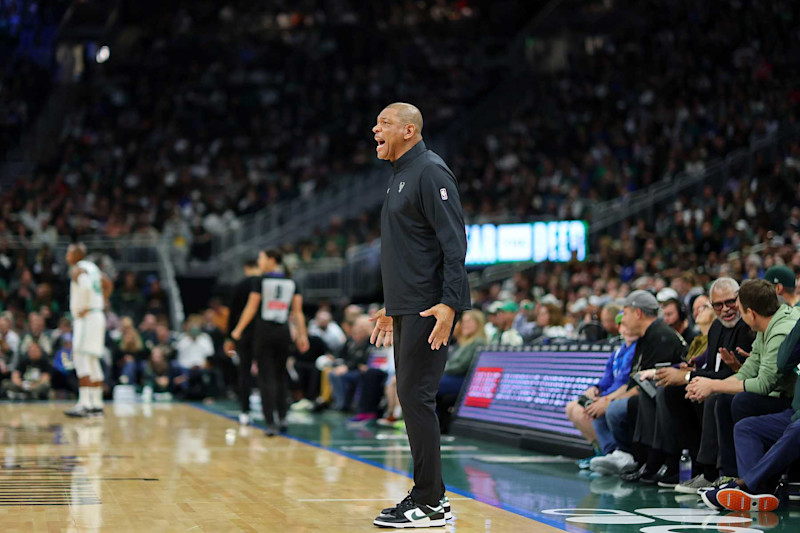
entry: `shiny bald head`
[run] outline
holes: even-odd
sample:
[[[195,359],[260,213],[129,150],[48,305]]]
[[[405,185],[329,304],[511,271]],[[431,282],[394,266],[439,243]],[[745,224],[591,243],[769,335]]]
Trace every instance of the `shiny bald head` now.
[[[423,126],[423,118],[419,109],[415,106],[411,104],[402,102],[395,102],[387,106],[386,109],[392,109],[397,111],[397,116],[404,125],[413,124],[415,128],[415,134],[421,137]]]

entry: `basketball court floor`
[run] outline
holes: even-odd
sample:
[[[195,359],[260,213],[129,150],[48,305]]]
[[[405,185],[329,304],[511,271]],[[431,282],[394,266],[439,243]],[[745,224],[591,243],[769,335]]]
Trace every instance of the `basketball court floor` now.
[[[348,424],[343,414],[292,413],[289,437],[264,438],[258,427],[239,427],[234,405],[142,404],[108,404],[106,420],[68,420],[61,414],[68,404],[1,403],[0,408],[0,446],[3,452],[0,473],[0,531],[60,531],[325,532],[379,531],[371,523],[377,512],[403,498],[410,487],[410,452],[403,432]],[[740,533],[800,531],[800,506],[776,513],[717,513],[703,508],[694,497],[683,497],[670,490],[623,484],[617,479],[580,475],[572,459],[537,455],[512,448],[459,437],[444,437],[442,448],[445,476],[455,518],[448,526],[433,530],[459,532],[533,532],[568,531],[665,533],[683,531],[713,531]]]

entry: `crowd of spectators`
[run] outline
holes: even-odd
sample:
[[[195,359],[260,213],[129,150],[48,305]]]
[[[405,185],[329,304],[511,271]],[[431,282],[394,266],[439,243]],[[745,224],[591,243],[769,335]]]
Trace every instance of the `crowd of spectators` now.
[[[31,237],[43,230],[78,238],[92,233],[112,237],[131,235],[148,238],[164,232],[179,249],[205,260],[210,237],[237,225],[237,219],[283,200],[320,193],[335,179],[367,166],[375,158],[369,130],[387,95],[399,92],[412,99],[429,101],[433,109],[425,118],[434,130],[477,99],[499,74],[494,58],[502,53],[506,30],[516,31],[534,8],[510,2],[406,2],[387,5],[327,1],[277,2],[267,5],[233,0],[222,5],[210,1],[185,3],[173,10],[152,9],[152,1],[128,6],[121,21],[137,28],[138,38],[112,50],[108,63],[93,70],[100,80],[83,79],[83,99],[67,119],[57,160],[43,164],[37,176],[23,178],[5,199],[10,208],[4,220],[14,233]],[[36,227],[20,227],[17,220],[24,211],[37,219]],[[484,22],[497,19],[498,23],[489,29]]]
[[[45,102],[51,88],[52,75],[49,57],[52,52],[57,25],[64,11],[66,2],[62,1],[12,0],[1,0],[0,5],[0,157],[4,156],[7,150],[18,142],[23,131],[30,126]]]

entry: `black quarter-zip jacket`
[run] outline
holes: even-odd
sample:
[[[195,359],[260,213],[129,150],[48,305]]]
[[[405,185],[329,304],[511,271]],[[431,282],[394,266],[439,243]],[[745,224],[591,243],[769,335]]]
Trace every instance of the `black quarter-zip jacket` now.
[[[443,160],[421,141],[392,164],[393,169],[381,215],[381,267],[386,311],[389,316],[416,314],[438,303],[444,303],[459,312],[470,308],[470,294],[465,265],[467,245],[465,226],[456,178]]]

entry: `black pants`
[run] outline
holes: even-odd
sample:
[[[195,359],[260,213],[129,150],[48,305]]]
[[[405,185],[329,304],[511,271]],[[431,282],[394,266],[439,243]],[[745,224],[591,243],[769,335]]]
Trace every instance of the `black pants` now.
[[[745,418],[756,416],[779,413],[791,407],[791,399],[766,396],[749,392],[741,392],[734,395],[724,394],[717,394],[718,398],[715,411],[717,422],[719,445],[719,466],[723,475],[737,477],[737,467],[736,452],[734,446],[734,427],[736,423]]]
[[[447,359],[447,346],[435,352],[427,341],[436,321],[434,317],[421,317],[416,315],[393,316],[394,340],[394,353],[398,396],[403,412],[414,465],[414,486],[411,495],[415,502],[437,507],[445,491],[442,475],[439,422],[436,413],[435,399]]]
[[[252,389],[252,376],[251,371],[253,359],[254,347],[254,337],[253,328],[249,328],[236,343],[236,350],[239,358],[238,375],[238,395],[240,404],[241,412],[246,413],[250,413],[250,393]]]
[[[263,413],[266,425],[275,425],[274,414],[276,410],[280,421],[285,420],[287,412],[288,377],[286,370],[286,363],[291,342],[291,336],[287,325],[268,322],[257,323],[254,338],[254,356],[258,366],[258,383],[261,396]]]
[[[315,361],[310,361],[296,360],[294,367],[298,377],[298,381],[293,383],[293,390],[302,392],[303,398],[313,401],[316,400],[320,393],[321,373],[316,367]]]
[[[365,414],[379,414],[379,405],[384,395],[384,388],[388,374],[381,369],[371,368],[362,374],[361,381],[361,394],[359,404],[358,412]]]

